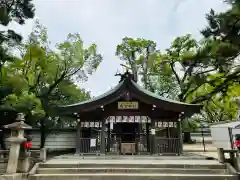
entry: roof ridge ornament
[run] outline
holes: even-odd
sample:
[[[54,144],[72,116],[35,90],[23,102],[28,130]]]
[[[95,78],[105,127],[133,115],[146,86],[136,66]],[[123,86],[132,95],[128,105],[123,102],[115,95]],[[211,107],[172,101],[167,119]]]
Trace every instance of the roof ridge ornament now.
[[[116,73],[115,76],[120,76],[120,80],[119,83],[125,80],[133,80],[135,83],[136,81],[134,78],[133,74],[128,71],[128,68],[125,73]]]

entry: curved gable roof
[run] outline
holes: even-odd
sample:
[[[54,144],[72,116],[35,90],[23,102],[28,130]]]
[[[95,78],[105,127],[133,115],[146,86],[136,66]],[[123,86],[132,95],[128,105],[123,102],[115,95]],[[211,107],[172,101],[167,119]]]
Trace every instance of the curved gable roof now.
[[[200,112],[202,105],[193,104],[189,104],[177,101],[162,97],[143,88],[132,80],[128,78],[127,78],[122,81],[116,86],[112,89],[101,95],[88,100],[73,104],[58,107],[58,109],[67,111],[71,111],[77,110],[77,112],[89,111],[94,110],[99,107],[104,106],[113,102],[117,100],[127,91],[132,92],[136,95],[138,99],[146,103],[151,104],[155,104],[156,108],[160,108],[172,111],[179,112],[183,112],[186,114],[191,115],[194,113],[196,113]]]

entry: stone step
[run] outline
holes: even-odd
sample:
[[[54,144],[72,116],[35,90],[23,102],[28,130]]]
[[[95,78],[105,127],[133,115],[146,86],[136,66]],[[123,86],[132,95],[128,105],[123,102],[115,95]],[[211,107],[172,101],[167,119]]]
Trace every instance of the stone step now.
[[[38,174],[77,174],[82,173],[80,174],[95,173],[141,173],[145,174],[150,173],[160,173],[171,174],[169,173],[178,174],[182,173],[189,174],[226,174],[228,173],[227,170],[221,169],[195,169],[175,168],[114,168],[110,167],[106,168],[107,167],[101,168],[95,168],[91,167],[93,168],[38,168],[37,173]]]
[[[140,164],[131,164],[129,163],[125,164],[117,163],[77,163],[75,164],[71,163],[69,164],[65,163],[57,164],[45,163],[39,165],[39,168],[100,168],[98,167],[105,168],[111,167],[114,168],[123,168],[121,167],[128,168],[171,168],[198,169],[226,169],[226,166],[223,164],[180,164],[168,164],[160,163],[144,164],[138,163]]]
[[[98,173],[94,174],[90,173],[92,174],[37,174],[29,176],[29,180],[51,180],[55,179],[60,180],[100,180],[98,179],[105,180],[113,180],[111,179],[118,180],[168,180],[237,180],[237,176],[231,175],[227,175],[207,174],[168,174],[164,173],[160,174],[139,174],[117,173],[110,173]]]

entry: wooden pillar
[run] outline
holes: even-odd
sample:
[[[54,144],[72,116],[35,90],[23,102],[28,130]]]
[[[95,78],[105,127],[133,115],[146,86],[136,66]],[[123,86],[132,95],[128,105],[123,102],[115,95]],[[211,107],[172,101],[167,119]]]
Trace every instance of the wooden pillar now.
[[[101,122],[102,124],[101,132],[100,139],[101,137],[100,144],[100,153],[101,155],[105,155],[106,144],[104,143],[106,142],[105,139],[105,118],[103,118]]]
[[[80,154],[81,152],[80,153],[81,141],[81,124],[79,120],[77,125],[76,140],[76,154]]]
[[[147,123],[146,126],[146,137],[147,151],[150,152],[151,152],[151,146],[150,148],[151,145],[150,141],[149,137],[150,139],[149,134],[149,127],[150,123]]]
[[[155,132],[155,121],[154,117],[151,121],[151,136],[150,134],[151,139],[150,137],[151,141],[150,140],[151,143],[151,153],[152,155],[156,154],[156,138],[154,130]]]
[[[111,136],[111,123],[110,121],[107,125],[108,131],[107,144],[107,152],[110,152],[110,146],[111,144],[109,143],[112,143]]]
[[[139,151],[139,146],[141,146],[140,143],[141,145],[140,131],[140,123],[136,125],[138,126],[136,127],[135,128],[135,148],[136,154],[137,154],[141,153]]]
[[[181,119],[178,119],[177,126],[178,133],[179,143],[179,154],[182,154],[183,152],[183,143],[182,130],[182,126]]]

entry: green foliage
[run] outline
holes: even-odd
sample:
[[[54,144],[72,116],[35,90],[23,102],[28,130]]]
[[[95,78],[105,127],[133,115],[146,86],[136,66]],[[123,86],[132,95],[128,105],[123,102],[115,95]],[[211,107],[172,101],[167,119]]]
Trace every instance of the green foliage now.
[[[60,121],[47,117],[50,115],[57,115],[50,109],[57,105],[62,105],[79,102],[90,98],[90,94],[73,83],[77,81],[86,81],[89,75],[90,75],[95,71],[102,60],[101,55],[97,53],[97,48],[95,44],[93,44],[86,48],[83,46],[83,42],[78,34],[69,34],[66,41],[57,45],[57,50],[53,50],[48,47],[50,47],[47,35],[47,30],[37,21],[33,31],[30,35],[28,41],[24,43],[20,46],[21,58],[16,59],[3,68],[2,81],[5,85],[10,87],[13,91],[4,100],[3,106],[13,108],[20,112],[25,112],[30,120],[37,122],[46,115],[45,122],[45,128],[55,125]]]
[[[4,105],[7,107],[11,107],[18,111],[19,112],[23,112],[27,114],[29,113],[27,112],[31,112],[32,115],[39,115],[37,114],[43,115],[45,114],[43,110],[42,109],[40,100],[33,94],[28,94],[27,92],[23,92],[21,95],[11,94],[10,95],[6,97]]]
[[[55,89],[50,97],[52,105],[63,105],[72,104],[77,102],[82,101],[89,99],[90,99],[90,93],[85,91],[84,89],[81,89],[71,82],[72,81],[66,80],[61,81],[59,84]]]
[[[26,19],[35,17],[34,16],[34,10],[35,12],[34,6],[32,2],[32,0],[17,0],[19,1],[13,0],[2,0],[1,2],[0,13],[1,11],[0,18],[0,22],[1,24],[6,26],[13,20],[20,24],[24,24],[25,20]]]
[[[146,40],[141,38],[136,38],[138,39],[124,37],[121,44],[117,45],[116,54],[132,72],[136,81],[141,81],[146,89],[164,96],[169,96],[169,94],[173,95],[176,89],[172,80],[171,76],[167,76],[171,73],[168,65],[164,66],[159,66],[159,64],[162,60],[162,55],[156,49],[156,43],[150,40]],[[165,71],[161,71],[162,68]]]
[[[202,33],[207,40],[213,42],[215,46],[214,50],[212,54],[215,59],[219,60],[219,64],[223,66],[222,67],[219,72],[225,72],[225,80],[220,85],[216,86],[213,92],[218,90],[226,92],[234,83],[238,83],[240,80],[239,56],[240,43],[240,33],[239,35],[240,27],[240,4],[239,0],[225,0],[231,6],[227,11],[223,12],[217,13],[212,9],[208,15],[207,13],[208,26],[202,30]]]
[[[226,120],[232,120],[236,118],[236,113],[237,107],[235,102],[233,101],[234,97],[239,96],[239,92],[240,71],[238,58],[239,54],[240,8],[240,1],[236,0],[228,0],[227,3],[231,4],[231,8],[225,12],[215,13],[212,9],[206,17],[209,24],[202,32],[204,38],[198,42],[188,34],[184,36],[178,37],[172,42],[171,46],[162,53],[156,49],[156,44],[149,40],[140,39],[124,38],[122,44],[117,46],[116,54],[125,62],[133,72],[142,78],[141,81],[147,89],[164,96],[160,92],[165,92],[165,96],[177,99],[183,102],[194,103],[202,103],[204,107],[201,118],[208,122],[212,122]],[[150,53],[146,53],[148,49],[142,44],[146,44],[152,42],[154,49]],[[189,131],[189,127],[194,128],[186,122],[185,129]],[[191,120],[191,124],[199,124],[200,122]]]
[[[189,118],[191,119],[186,119],[183,121],[182,122],[182,127],[185,133],[186,132],[193,132],[197,130],[200,126],[200,124],[199,119],[195,118]]]
[[[0,13],[0,24],[4,26],[8,26],[10,22],[14,21],[21,25],[24,24],[26,19],[31,19],[33,18],[35,14],[34,13],[35,11],[34,6],[32,2],[32,0],[1,0]],[[6,43],[17,41],[15,42],[19,42],[23,39],[22,38],[19,34],[15,33],[13,30],[9,30],[5,31],[1,31],[0,34],[0,44],[2,45],[3,42],[8,42]]]
[[[5,67],[8,62],[12,62],[16,59],[15,58],[10,52],[11,47],[14,47],[21,42],[22,38],[19,34],[16,33],[12,30],[8,30],[4,31],[0,31],[0,107],[3,103],[5,97],[12,93],[12,83],[8,82],[6,82],[6,71]],[[30,18],[30,19],[34,17],[34,10],[35,12],[34,6],[32,2],[32,0],[1,0],[0,11],[0,26],[8,26],[10,22],[14,21],[20,24],[24,24],[25,20]],[[20,81],[15,81],[16,84]]]

